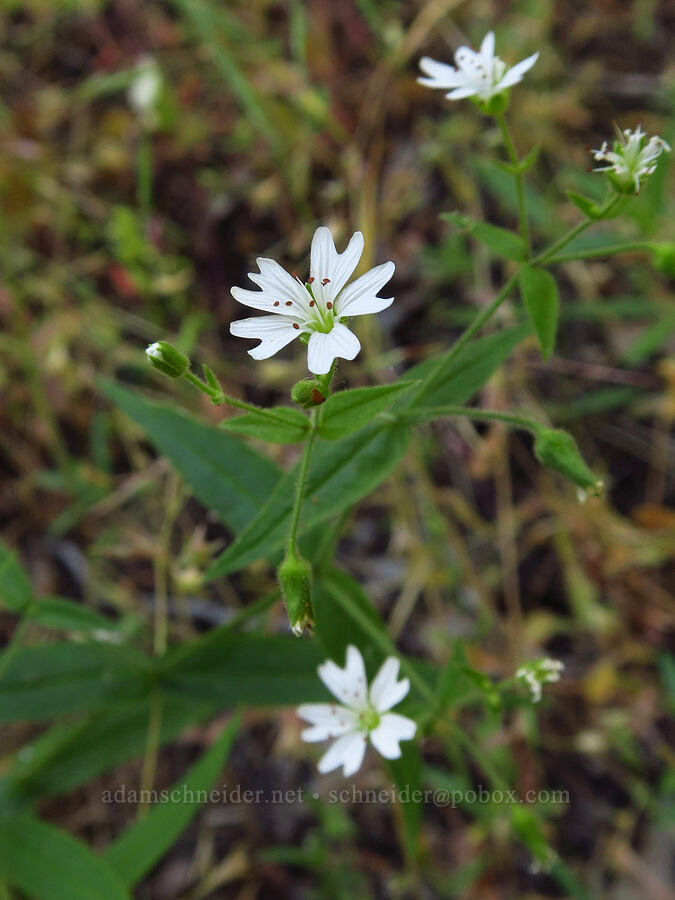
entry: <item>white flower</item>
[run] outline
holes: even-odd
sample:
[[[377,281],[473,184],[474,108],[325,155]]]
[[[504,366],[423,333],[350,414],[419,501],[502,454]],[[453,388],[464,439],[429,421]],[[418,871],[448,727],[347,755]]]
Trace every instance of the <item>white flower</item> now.
[[[640,179],[646,178],[655,171],[657,161],[662,152],[671,152],[671,147],[660,137],[655,135],[648,139],[639,125],[634,133],[629,128],[622,131],[617,128],[617,139],[613,144],[613,149],[609,150],[608,141],[604,141],[600,149],[591,151],[595,161],[608,163],[608,165],[597,167],[592,171],[611,173],[610,177],[618,188],[637,193],[640,187]]]
[[[128,89],[128,101],[133,109],[146,126],[153,127],[156,123],[156,106],[160,97],[162,86],[162,75],[156,60],[150,56],[143,56],[137,64],[135,76]]]
[[[538,51],[509,69],[500,57],[494,55],[495,34],[491,31],[484,36],[479,53],[465,46],[460,47],[455,54],[456,68],[424,56],[420,61],[420,67],[428,77],[418,77],[418,82],[432,88],[450,90],[446,97],[453,100],[475,96],[485,102],[499,93],[521,81],[524,74],[534,65],[538,58]]]
[[[543,684],[557,682],[560,678],[561,673],[564,669],[564,664],[559,660],[551,658],[545,658],[525,664],[518,669],[516,673],[516,678],[524,680],[530,691],[532,702],[537,703],[541,698]]]
[[[328,689],[340,700],[341,704],[302,704],[297,711],[298,715],[310,723],[311,727],[302,731],[302,739],[309,742],[321,741],[333,737],[337,739],[319,761],[318,769],[323,774],[342,766],[345,778],[352,775],[361,767],[368,738],[377,751],[387,759],[400,758],[399,741],[413,739],[417,726],[413,720],[388,711],[407,695],[410,686],[407,678],[397,681],[400,661],[390,656],[382,665],[369,688],[367,683],[364,662],[360,651],[351,644],[347,649],[346,665],[343,670],[330,659],[318,667],[318,674]]]
[[[322,375],[328,373],[336,356],[352,360],[360,350],[360,341],[342,321],[347,317],[380,312],[393,302],[393,297],[385,299],[377,296],[378,292],[391,278],[395,269],[394,262],[387,262],[372,269],[345,287],[362,254],[364,242],[362,233],[358,231],[353,235],[345,251],[340,254],[336,250],[330,230],[319,226],[312,240],[310,262],[310,276],[305,284],[288,273],[275,261],[265,258],[256,259],[261,273],[250,273],[248,277],[260,287],[260,292],[234,287],[231,291],[233,297],[241,304],[273,314],[231,322],[230,331],[235,336],[260,339],[261,343],[247,352],[255,359],[267,359],[300,335],[308,335],[308,368],[313,374]]]

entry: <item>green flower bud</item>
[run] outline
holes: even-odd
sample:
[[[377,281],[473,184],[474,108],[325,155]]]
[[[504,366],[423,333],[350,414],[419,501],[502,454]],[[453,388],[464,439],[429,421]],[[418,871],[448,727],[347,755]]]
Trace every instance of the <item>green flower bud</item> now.
[[[536,438],[534,449],[535,455],[544,466],[559,472],[572,481],[585,491],[595,495],[599,494],[602,488],[602,483],[589,468],[584,460],[572,435],[561,429],[541,429]]]
[[[509,89],[494,94],[486,100],[476,97],[471,98],[477,107],[484,115],[495,116],[502,114],[508,106],[509,100]]]
[[[151,364],[162,373],[173,378],[179,378],[186,374],[190,367],[190,361],[188,357],[181,353],[170,344],[164,341],[160,341],[149,345],[146,349],[146,355]]]
[[[310,564],[291,549],[286,555],[278,570],[277,575],[282,594],[285,602],[290,625],[293,632],[296,636],[300,636],[306,628],[311,629],[314,624],[314,615],[311,597],[311,584],[312,572]]]
[[[314,379],[303,379],[294,385],[291,392],[291,400],[298,405],[305,409],[316,407],[324,403],[326,398],[320,389],[318,382]]]

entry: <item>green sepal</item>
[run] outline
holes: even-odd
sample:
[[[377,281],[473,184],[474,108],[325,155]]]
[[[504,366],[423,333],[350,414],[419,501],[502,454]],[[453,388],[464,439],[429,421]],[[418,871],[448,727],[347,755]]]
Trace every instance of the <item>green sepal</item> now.
[[[190,359],[179,351],[169,343],[164,341],[159,341],[149,345],[146,349],[146,354],[147,358],[153,367],[167,376],[174,378],[179,378],[186,374],[190,367]]]
[[[295,635],[300,636],[305,629],[312,629],[314,625],[314,613],[311,594],[312,572],[310,564],[294,550],[289,549],[277,572],[277,576],[286,607],[291,629]]]
[[[595,475],[585,462],[572,435],[561,429],[550,429],[542,428],[536,438],[534,448],[535,455],[543,465],[562,474],[589,494],[597,495],[602,491],[603,483]]]

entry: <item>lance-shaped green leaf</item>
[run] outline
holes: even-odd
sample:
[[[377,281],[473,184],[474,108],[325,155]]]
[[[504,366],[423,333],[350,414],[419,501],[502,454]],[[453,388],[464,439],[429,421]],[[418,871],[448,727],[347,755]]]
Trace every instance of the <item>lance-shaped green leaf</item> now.
[[[525,257],[525,248],[522,238],[514,233],[502,228],[473,218],[455,211],[441,214],[441,218],[450,222],[457,227],[465,231],[497,255],[518,262],[523,261]]]
[[[29,607],[33,599],[32,587],[29,578],[17,558],[15,552],[10,550],[0,541],[0,605],[6,609],[16,613],[21,612]]]
[[[4,779],[0,781],[0,815],[19,811],[36,799],[64,794],[119,765],[142,755],[146,747],[151,701],[150,696],[124,702],[106,702],[105,708],[95,711],[74,724],[60,722],[47,730],[22,750]],[[161,746],[174,739],[186,726],[204,721],[216,714],[221,706],[213,702],[196,702],[194,697],[172,696],[162,709],[160,741]]]
[[[376,415],[391,406],[397,396],[404,394],[413,387],[414,382],[404,381],[391,384],[345,390],[330,396],[319,409],[318,432],[319,436],[328,440],[336,440],[347,436],[369,424]]]
[[[499,332],[469,343],[455,358],[442,365],[434,378],[432,386],[417,399],[414,392],[410,408],[436,406],[451,404],[464,404],[486,383],[491,376],[505,361],[516,347],[532,331],[528,323],[515,328]],[[415,365],[406,374],[406,380],[419,379],[423,381],[435,374],[438,364],[438,357]],[[405,395],[396,404],[394,409],[407,406],[409,398]]]
[[[542,355],[547,360],[554,351],[559,313],[559,296],[557,284],[554,277],[546,270],[526,265],[522,265],[519,275],[520,291],[529,317],[531,321],[539,343]]]
[[[219,426],[229,432],[244,435],[268,442],[284,444],[298,443],[303,441],[309,428],[308,418],[299,411],[290,407],[274,407],[273,409],[256,412],[249,412],[224,420]]]
[[[409,443],[410,434],[408,429],[393,426],[379,427],[373,425],[335,443],[317,445],[312,455],[306,485],[306,496],[303,508],[302,525],[305,530],[331,517],[368,494],[387,477],[402,457]],[[210,568],[206,577],[212,579],[238,570],[259,558],[271,555],[283,546],[288,531],[299,467],[297,463],[285,476],[254,519]]]
[[[103,381],[101,387],[105,394],[144,429],[159,451],[167,456],[204,505],[218,514],[223,521],[236,532],[241,530],[255,515],[277,485],[281,474],[272,462],[220,428],[205,425],[170,406],[153,402],[117,384]]]
[[[106,861],[96,856],[81,842],[55,827],[30,816],[23,815],[0,823],[0,878],[35,900],[130,900],[130,896],[118,875]]]
[[[45,597],[36,601],[30,613],[31,619],[44,627],[90,635],[99,632],[105,632],[113,634],[119,630],[119,623],[103,615],[83,604],[59,597]]]
[[[210,631],[206,636],[167,654],[160,671],[160,683],[165,691],[198,698],[200,702],[213,701],[225,706],[249,705],[264,706],[292,705],[324,698],[325,692],[316,674],[317,665],[322,661],[316,642],[297,638],[291,635],[271,635],[237,634],[225,627]]]
[[[128,648],[96,643],[77,644],[64,642],[21,648],[13,656],[0,681],[0,722],[17,721],[37,721],[72,712],[93,709],[110,701],[142,696],[150,690],[150,661],[142,654]]]
[[[219,737],[184,777],[167,790],[167,799],[154,807],[141,819],[136,822],[119,837],[105,852],[105,860],[119,875],[125,886],[132,887],[147,874],[176,841],[204,803],[204,796],[213,786],[229,754],[242,718],[238,714],[226,726]]]

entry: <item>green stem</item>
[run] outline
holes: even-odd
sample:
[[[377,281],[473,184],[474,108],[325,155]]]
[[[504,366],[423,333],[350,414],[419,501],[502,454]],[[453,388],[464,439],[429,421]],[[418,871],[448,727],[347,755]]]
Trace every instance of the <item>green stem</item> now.
[[[284,418],[273,411],[239,399],[226,395],[219,389],[214,388],[208,385],[190,371],[188,371],[183,376],[187,381],[209,397],[217,405],[227,404],[235,408],[241,409],[269,419],[276,422],[285,425],[289,424]]]
[[[614,195],[604,205],[598,218],[587,218],[575,226],[571,229],[557,241],[544,250],[531,260],[532,265],[547,263],[562,249],[566,246],[576,237],[582,233],[595,222],[608,217],[620,200],[619,195]]]
[[[296,489],[287,543],[287,549],[289,553],[297,553],[297,535],[304,496],[307,477],[312,449],[316,435],[316,411],[312,410],[310,422],[310,430],[305,442]]]
[[[333,596],[352,619],[354,619],[373,640],[377,644],[389,655],[395,656],[400,662],[402,670],[406,673],[421,695],[427,700],[436,703],[436,697],[434,691],[419,674],[406,657],[400,655],[387,633],[382,630],[381,626],[352,601],[351,597],[331,584],[330,591]]]
[[[526,252],[526,259],[531,255],[531,240],[527,212],[522,172],[516,171],[514,175],[519,215],[520,229]],[[497,113],[495,118],[500,129],[505,147],[509,157],[514,166],[518,167],[520,163],[516,148],[507,123],[503,113]]]
[[[494,314],[505,300],[518,282],[518,273],[516,273],[506,283],[489,306],[482,310],[478,314],[453,345],[448,352],[440,356],[436,365],[430,374],[423,382],[416,394],[412,398],[410,406],[418,404],[421,398],[428,393],[435,384],[441,372],[464,348],[471,339]]]
[[[414,422],[422,422],[445,417],[464,417],[481,420],[502,422],[536,433],[543,427],[533,419],[513,414],[475,408],[471,408],[458,405],[446,405],[438,407],[430,407],[419,410],[413,410],[399,414],[399,417]]]
[[[509,790],[509,785],[497,770],[484,752],[462,728],[454,722],[450,721],[450,724],[458,740],[469,754],[478,763],[495,787],[500,790],[505,791]]]
[[[0,657],[0,679],[3,677],[17,651],[18,651],[31,623],[30,616],[24,612],[24,617],[18,624],[14,630],[12,636]]]
[[[629,252],[651,252],[654,248],[653,242],[637,241],[579,251],[552,257],[547,259],[547,264],[550,265],[572,261],[599,258]]]

